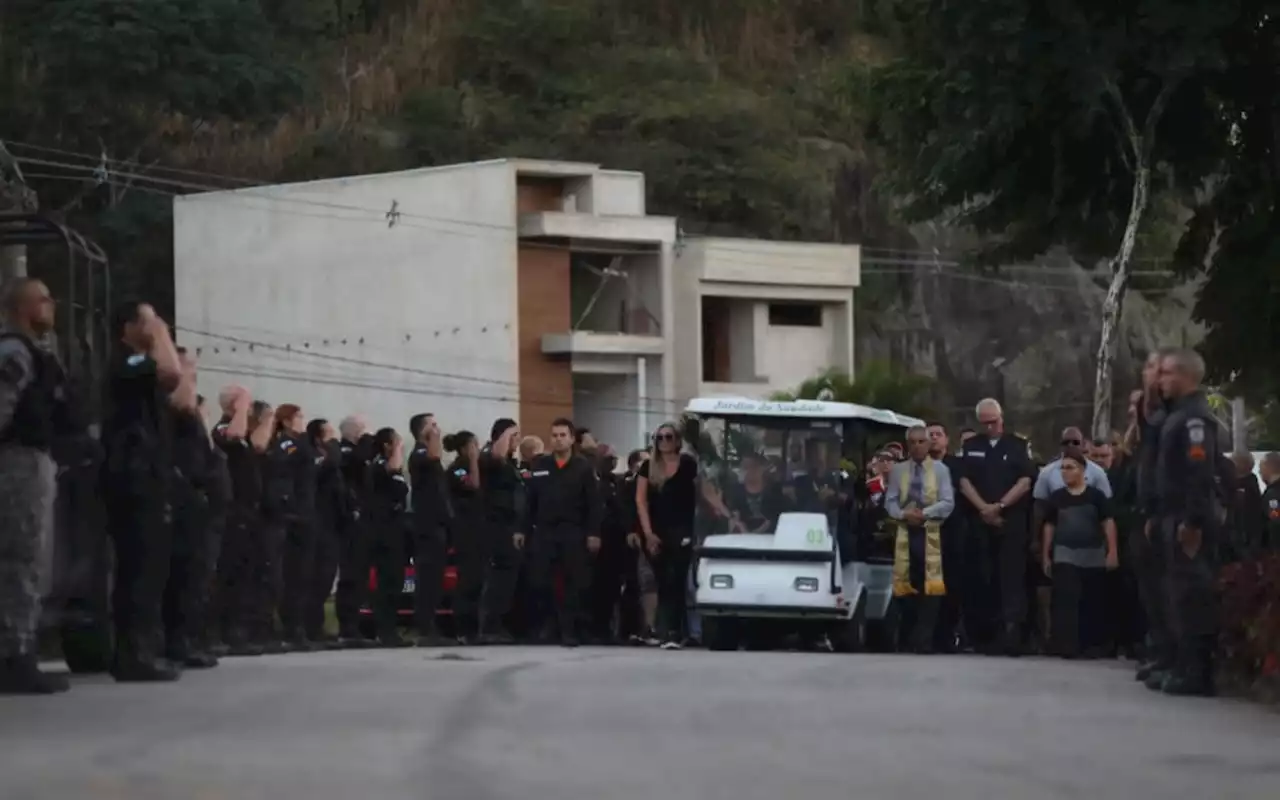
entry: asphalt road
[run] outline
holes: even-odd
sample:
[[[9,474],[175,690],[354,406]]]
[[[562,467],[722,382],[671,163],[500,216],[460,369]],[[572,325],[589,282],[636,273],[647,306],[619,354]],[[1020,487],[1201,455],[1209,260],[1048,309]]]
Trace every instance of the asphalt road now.
[[[623,649],[506,648],[439,651],[343,652],[236,659],[168,686],[116,685],[100,677],[78,678],[71,694],[50,698],[0,698],[0,799],[127,798],[131,800],[613,800],[896,798],[903,800],[1173,798],[1275,800],[1280,782],[1280,715],[1232,700],[1173,699],[1154,695],[1133,682],[1126,665],[955,657],[681,652]]]

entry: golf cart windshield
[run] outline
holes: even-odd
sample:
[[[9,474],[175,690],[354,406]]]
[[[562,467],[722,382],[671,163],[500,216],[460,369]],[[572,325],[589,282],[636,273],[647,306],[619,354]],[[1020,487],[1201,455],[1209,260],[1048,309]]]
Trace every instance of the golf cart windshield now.
[[[703,498],[695,524],[698,541],[709,535],[724,533],[774,533],[780,513],[794,511],[826,514],[833,531],[839,526],[842,508],[850,496],[850,474],[842,463],[846,423],[838,421],[783,418],[738,417],[705,419],[699,459]]]
[[[846,559],[862,548],[855,535],[864,506],[864,468],[876,447],[901,436],[904,429],[921,421],[888,411],[838,403],[804,402],[786,403],[724,399],[691,401],[688,411],[696,426],[696,437],[686,438],[696,444],[702,495],[694,525],[698,543],[710,535],[736,533],[774,533],[780,514],[794,511],[825,514]]]

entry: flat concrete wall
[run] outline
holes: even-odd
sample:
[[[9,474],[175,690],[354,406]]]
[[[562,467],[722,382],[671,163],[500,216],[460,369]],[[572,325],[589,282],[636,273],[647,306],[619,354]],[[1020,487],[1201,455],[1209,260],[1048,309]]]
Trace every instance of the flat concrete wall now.
[[[199,350],[201,392],[212,399],[226,383],[239,382],[270,403],[297,402],[310,417],[365,413],[373,427],[389,425],[404,431],[413,412],[435,411],[446,429],[470,428],[483,436],[494,417],[517,414],[515,179],[510,164],[496,162],[182,197],[174,200],[175,290],[179,342]]]

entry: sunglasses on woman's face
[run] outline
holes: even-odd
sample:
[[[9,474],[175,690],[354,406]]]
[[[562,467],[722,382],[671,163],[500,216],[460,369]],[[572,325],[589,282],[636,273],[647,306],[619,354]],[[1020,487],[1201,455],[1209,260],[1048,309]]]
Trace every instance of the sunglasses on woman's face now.
[[[676,436],[671,433],[660,433],[655,435],[655,441],[660,442],[673,442],[676,440]]]

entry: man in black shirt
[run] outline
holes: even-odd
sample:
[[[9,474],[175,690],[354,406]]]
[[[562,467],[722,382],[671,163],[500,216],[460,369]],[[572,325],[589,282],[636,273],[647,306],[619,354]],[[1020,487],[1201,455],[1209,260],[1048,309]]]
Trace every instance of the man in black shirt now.
[[[177,679],[179,672],[161,657],[161,602],[168,575],[172,541],[172,526],[169,489],[173,475],[169,394],[178,388],[184,376],[167,324],[146,303],[128,302],[117,307],[112,325],[118,342],[109,369],[107,393],[108,411],[103,423],[102,437],[106,454],[104,481],[109,530],[116,550],[116,575],[112,601],[117,646],[111,673],[120,681],[164,681]]]
[[[553,566],[559,565],[564,577],[564,593],[557,605],[561,643],[568,648],[578,646],[577,624],[580,617],[581,597],[588,580],[588,552],[598,553],[601,543],[599,535],[601,515],[596,476],[592,464],[582,456],[574,453],[574,426],[570,420],[559,418],[551,426],[551,453],[537,457],[531,465],[526,528],[532,561],[530,578],[538,598],[539,613],[535,613],[535,625],[547,621],[547,600],[552,592],[550,580]],[[516,533],[514,539],[517,550],[526,547],[526,533]]]
[[[970,572],[965,577],[972,600],[966,611],[966,626],[976,645],[993,654],[1000,651],[1012,656],[1021,655],[1022,630],[1027,612],[1025,579],[1029,548],[1027,500],[1035,474],[1026,439],[1005,432],[1002,408],[996,400],[988,398],[977,404],[976,411],[982,432],[966,441],[961,452],[960,488],[970,507],[968,530],[974,549]],[[999,639],[995,634],[1001,622]]]
[[[408,461],[411,495],[415,584],[414,589],[414,620],[417,634],[416,645],[422,647],[435,647],[445,643],[438,630],[436,617],[441,601],[447,557],[447,526],[449,518],[448,494],[442,458],[442,440],[440,431],[433,414],[423,413],[410,418],[409,427],[415,444]]]
[[[202,649],[207,595],[216,555],[212,550],[216,533],[212,528],[211,493],[218,491],[218,464],[195,397],[196,369],[194,358],[183,348],[177,348],[184,379],[170,397],[173,429],[174,477],[171,485],[173,514],[173,549],[164,597],[165,656],[173,663],[190,668],[216,667],[217,659]]]
[[[1159,517],[1157,533],[1167,567],[1166,580],[1167,616],[1175,645],[1172,669],[1150,673],[1146,685],[1174,695],[1207,695],[1213,692],[1212,662],[1217,633],[1214,557],[1219,513],[1223,509],[1216,481],[1216,461],[1220,453],[1218,424],[1200,387],[1204,374],[1204,361],[1193,350],[1176,350],[1162,357],[1159,378],[1161,393],[1169,403],[1168,414],[1160,431],[1154,490]]]

